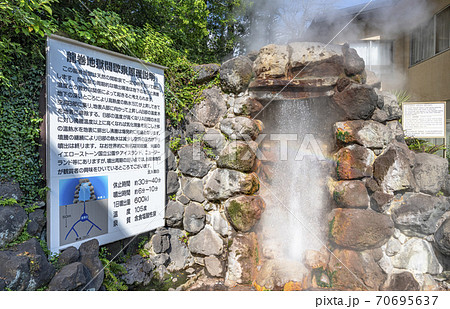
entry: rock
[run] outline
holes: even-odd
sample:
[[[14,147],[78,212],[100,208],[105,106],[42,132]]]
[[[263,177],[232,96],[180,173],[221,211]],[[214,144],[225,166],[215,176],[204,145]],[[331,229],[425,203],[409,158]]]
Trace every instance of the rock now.
[[[195,203],[190,203],[186,208],[184,213],[183,222],[184,230],[188,231],[187,232],[195,234],[202,230],[205,225],[205,219],[206,215],[203,209],[202,205]]]
[[[157,254],[163,253],[169,250],[170,246],[170,236],[168,232],[159,233],[157,232],[151,239],[151,244],[153,251]]]
[[[204,134],[206,130],[203,124],[199,122],[190,122],[186,127],[186,137],[193,139],[199,138]]]
[[[369,252],[360,252],[348,250],[340,250],[338,249],[333,251],[328,266],[328,272],[333,273],[332,280],[332,288],[339,290],[379,290],[386,279],[386,275],[376,262]]]
[[[49,291],[73,291],[90,290],[92,287],[92,283],[87,285],[92,279],[91,275],[89,271],[85,265],[79,262],[75,262],[70,264],[63,267],[52,279],[49,285]]]
[[[448,173],[448,160],[439,156],[427,153],[417,153],[415,156],[416,162],[413,171],[417,185],[420,191],[426,193],[434,195],[440,191],[445,185]]]
[[[369,196],[365,185],[362,181],[358,180],[352,181],[342,181],[336,182],[334,186],[333,197],[339,207],[346,208],[362,208],[364,209],[369,207]]]
[[[172,171],[176,170],[176,160],[174,155],[171,150],[167,150],[166,152],[167,156],[167,170],[171,170]]]
[[[263,199],[259,196],[254,196],[242,195],[230,199],[225,202],[225,207],[227,216],[231,224],[236,230],[244,232],[248,231],[258,222],[265,207]]]
[[[177,197],[177,200],[181,203],[185,205],[186,205],[191,201],[183,194],[181,194],[181,195]]]
[[[394,121],[390,121],[386,122],[386,125],[389,129],[393,135],[395,140],[400,143],[405,143],[403,128],[399,121],[395,120]]]
[[[200,143],[195,143],[192,145],[187,145],[183,147],[179,150],[179,158],[180,156],[178,167],[181,172],[185,175],[190,176],[202,178],[207,174],[211,167],[212,163],[207,157],[202,148]]]
[[[207,64],[197,65],[193,67],[193,69],[197,74],[196,79],[196,83],[200,84],[209,82],[210,81],[216,76],[219,71],[220,67],[220,65],[212,63],[211,64]]]
[[[184,206],[179,202],[173,201],[169,201],[166,207],[165,216],[166,221],[166,225],[169,227],[176,227],[181,228],[182,226],[182,222],[184,211]]]
[[[219,74],[222,88],[224,92],[230,92],[236,94],[240,93],[246,90],[247,87],[253,74],[252,68],[253,64],[249,58],[245,56],[240,56],[230,59],[223,63],[220,69]]]
[[[289,53],[287,45],[279,45],[271,44],[261,48],[255,61],[254,60],[253,69],[255,73],[258,78],[266,79],[284,77],[286,76],[289,59]]]
[[[180,186],[177,173],[173,171],[169,171],[167,174],[166,187],[166,193],[167,195],[171,195],[177,192]]]
[[[296,78],[311,77],[318,77],[339,76],[343,72],[342,61],[343,63],[342,54],[342,50],[340,46],[334,45],[326,45],[322,43],[312,42],[293,42],[288,45],[290,56],[290,70],[292,75],[296,75]]]
[[[406,144],[402,144],[393,140],[386,149],[375,161],[373,167],[374,172],[373,173],[374,177],[377,181],[385,193],[388,193],[415,188],[416,184],[413,173],[411,168],[414,164],[414,154],[408,148]]]
[[[382,288],[385,291],[420,291],[420,287],[419,283],[415,280],[414,276],[409,272],[402,272],[400,273],[392,274],[387,282],[386,286]]]
[[[364,177],[368,177],[372,176],[372,165],[375,159],[374,153],[370,150],[358,145],[349,145],[349,146],[342,148],[337,152],[335,156],[335,160],[337,163],[337,169],[338,179],[346,180],[349,179],[356,179]]]
[[[145,286],[149,284],[153,277],[153,272],[152,272],[155,267],[149,259],[145,259],[139,255],[135,255],[125,261],[127,262],[123,265],[127,272],[121,276],[127,285],[136,285]]]
[[[448,198],[431,196],[420,193],[405,193],[400,199],[396,199],[392,202],[391,215],[396,227],[403,233],[408,236],[416,236],[421,237],[432,234],[437,230],[437,222],[446,211],[450,210],[450,204]]]
[[[357,120],[352,121],[337,122],[334,127],[336,138],[340,141],[346,143],[356,143],[368,148],[384,148],[388,143],[394,139],[394,136],[387,126],[371,120],[367,121]]]
[[[363,250],[372,249],[380,247],[387,242],[394,232],[394,226],[389,216],[375,212],[371,210],[351,209],[345,209],[339,208],[333,210],[331,214],[331,219],[329,225],[329,237],[331,241],[341,247],[354,250]]]
[[[203,192],[205,197],[210,201],[224,200],[238,194],[252,194],[259,190],[259,181],[257,176],[255,173],[247,174],[232,170],[217,168],[219,169],[214,170],[212,174],[208,176],[207,180],[206,180]]]
[[[214,231],[212,227],[207,225],[204,229],[194,236],[189,239],[189,249],[192,253],[196,254],[207,255],[205,256],[214,255],[218,255],[222,254],[223,250],[223,241],[218,234]]]
[[[246,117],[239,116],[234,118],[226,118],[220,121],[220,128],[222,132],[232,140],[255,140],[261,131],[256,121]]]
[[[303,264],[298,261],[285,259],[279,260],[271,260],[265,261],[261,266],[257,265],[256,268],[256,274],[253,286],[260,286],[259,290],[265,289],[274,290],[279,290],[283,287],[283,290],[295,290],[293,282],[298,283],[296,284],[302,283],[308,279],[306,277],[310,272]],[[258,260],[258,256],[256,255],[256,260]],[[253,267],[256,266],[249,264]]]
[[[374,72],[366,69],[366,84],[372,87],[377,89],[381,88],[381,81],[376,75]]]
[[[0,248],[2,248],[9,243],[15,240],[22,232],[28,219],[28,217],[25,211],[22,207],[17,204],[10,206],[0,206]]]
[[[55,273],[55,269],[48,261],[46,256],[37,239],[36,238],[32,238],[16,246],[10,250],[0,251],[0,276],[8,289],[23,291],[25,290],[32,291],[42,287],[48,284]]]
[[[167,266],[170,260],[170,258],[169,254],[165,253],[161,253],[150,257],[151,260],[155,267],[157,268],[161,266]]]
[[[369,193],[371,194],[375,192],[380,190],[380,187],[376,181],[372,178],[364,178],[363,181],[364,182]]]
[[[251,172],[253,168],[256,156],[256,152],[258,146],[256,142],[250,142],[234,141],[229,143],[221,152],[217,161],[217,166],[221,168],[226,168],[235,170],[243,172]]]
[[[438,274],[443,270],[442,266],[439,263],[433,251],[433,249],[430,243],[422,239],[416,238],[412,238],[407,241],[398,254],[391,258],[394,267],[408,270],[414,273],[428,273],[433,275]]]
[[[376,107],[377,103],[378,97],[373,88],[369,86],[365,85],[352,83],[341,92],[337,92],[333,95],[332,99],[346,114],[347,119],[352,120],[360,120],[358,119],[366,120],[371,118]]]
[[[263,105],[258,101],[254,99],[247,96],[237,98],[234,102],[233,109],[234,114],[240,116],[251,116],[252,118],[263,109]]]
[[[35,236],[39,237],[41,234],[46,224],[46,218],[44,212],[46,211],[43,209],[36,209],[36,210],[30,213],[28,217],[29,217],[30,222],[29,220],[27,227],[27,231],[31,236]]]
[[[439,227],[434,235],[435,243],[437,248],[441,253],[445,255],[450,256],[450,218],[447,218]]]
[[[99,290],[103,282],[104,276],[103,266],[99,258],[99,243],[97,239],[93,239],[88,241],[81,244],[79,248],[80,256],[80,262],[84,264],[89,270],[91,274],[92,278],[92,284],[93,288],[97,291]]]
[[[394,197],[394,195],[393,194],[385,193],[380,190],[373,193],[370,200],[371,204],[371,208],[374,210],[382,213],[386,211],[390,205],[389,203],[391,202]]]
[[[398,253],[401,249],[402,243],[401,245],[400,241],[395,238],[390,238],[386,245],[386,255],[391,257]]]
[[[209,214],[209,224],[213,227],[214,231],[220,234],[221,236],[226,237],[231,235],[232,229],[229,223],[219,211],[211,211]]]
[[[72,246],[65,249],[61,253],[58,258],[58,265],[60,266],[64,266],[77,262],[79,258],[79,251],[74,247]]]
[[[201,203],[205,201],[205,197],[203,195],[203,182],[201,179],[193,178],[182,178],[181,182],[182,184],[182,188],[183,192],[190,200]]]
[[[344,69],[345,73],[349,76],[356,75],[361,73],[364,71],[365,65],[364,60],[360,57],[355,49],[351,48],[349,48],[348,44],[344,44],[342,48],[343,49],[344,61]]]
[[[1,181],[0,184],[0,200],[3,199],[9,199],[11,198],[17,200],[15,201],[19,201],[23,198],[23,194],[18,183],[14,181]]]
[[[211,148],[212,152],[216,155],[218,155],[222,150],[225,146],[226,142],[225,136],[218,130],[214,129],[208,129],[207,128],[206,133],[203,137],[203,141],[206,145],[207,146]]]
[[[187,241],[187,236],[185,232],[178,229],[169,228],[168,230],[170,235],[170,250],[169,252],[170,262],[167,268],[171,272],[173,272],[181,270],[191,266],[194,264],[194,259],[190,252],[186,243]]]
[[[223,116],[225,116],[227,109],[226,103],[223,97],[221,92],[218,88],[214,87],[215,88],[206,89],[202,92],[202,96],[204,99],[199,103],[195,105],[192,110],[192,114],[188,117],[193,121],[197,121],[208,127],[211,127],[218,123]]]
[[[208,256],[204,258],[205,267],[208,274],[213,277],[222,277],[224,269],[222,264],[219,259],[215,256]]]
[[[330,252],[325,246],[323,247],[322,247],[320,251],[312,250],[306,250],[305,253],[304,258],[304,262],[305,266],[311,269],[318,268],[322,267],[322,269],[326,269],[330,258]]]
[[[228,251],[228,267],[225,279],[231,285],[238,283],[246,283],[250,282],[254,279],[256,271],[256,267],[259,261],[258,250],[258,244],[256,234],[252,232],[253,233],[239,234],[233,238],[233,241]]]
[[[377,95],[382,102],[381,104],[382,106],[375,111],[372,117],[373,120],[380,122],[384,122],[388,121],[401,119],[402,115],[402,110],[398,103],[396,96],[390,93],[376,90]]]

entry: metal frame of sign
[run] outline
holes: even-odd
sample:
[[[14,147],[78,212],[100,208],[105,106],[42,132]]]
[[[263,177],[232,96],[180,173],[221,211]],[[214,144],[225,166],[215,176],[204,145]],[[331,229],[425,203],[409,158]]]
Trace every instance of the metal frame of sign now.
[[[164,225],[165,191],[165,138],[164,71],[166,67],[143,61],[132,57],[56,35],[49,35],[47,39],[47,58],[46,77],[47,75],[45,130],[46,153],[45,166],[47,185],[50,189],[47,196],[47,237],[49,248],[52,252],[57,252],[70,246],[78,247],[85,241],[96,238],[101,245],[149,231]],[[125,141],[124,147],[147,147],[135,141],[145,141],[148,131],[154,136],[155,144],[160,143],[150,151],[144,150],[130,158],[132,163],[145,159],[142,169],[133,170],[139,164],[117,165],[116,169],[127,167],[132,170],[111,172],[105,167],[102,172],[86,172],[86,165],[70,175],[55,172],[55,153],[61,154],[59,147],[54,144],[63,135],[54,136],[56,131],[61,131],[62,126],[55,127],[66,117],[73,117],[73,126],[80,125],[80,119],[93,119],[81,112],[84,102],[91,102],[86,97],[102,91],[105,102],[96,116],[103,121],[106,117],[103,109],[109,109],[112,104],[110,100],[119,94],[117,87],[130,98],[128,102],[129,106],[145,106],[140,109],[128,107],[126,110],[120,102],[114,101],[117,114],[109,113],[112,118],[121,119],[123,114],[137,122],[131,123],[112,121],[108,126],[102,121],[102,137],[98,138],[94,133],[79,137],[72,134],[71,138],[95,138],[91,145],[100,145],[99,140],[115,140],[115,129],[132,124],[148,123],[147,130],[129,130],[134,132],[116,138]],[[78,95],[78,106],[72,110],[80,118],[75,118],[61,107],[68,108],[69,101],[55,89],[61,85],[61,64],[65,59],[69,60],[68,47],[72,47],[71,52],[82,57],[88,55],[97,60],[123,66],[122,78],[118,78],[119,71],[107,72],[103,66],[91,69],[92,76],[83,76],[80,72],[84,70],[84,63],[66,63],[65,69],[69,67],[74,79],[66,81],[65,86],[74,89],[72,95]],[[152,108],[159,110],[157,121],[155,126],[150,125],[150,117],[141,116],[154,112]],[[129,194],[129,200],[123,208],[117,197],[121,194]],[[140,100],[125,91],[141,93]],[[126,213],[123,218],[112,220],[116,214]],[[129,190],[116,191],[119,184],[124,186]],[[142,73],[148,79],[140,78]],[[136,204],[140,199],[146,202]],[[86,127],[90,123],[82,122]],[[155,159],[159,153],[161,159]],[[117,143],[108,146],[121,145]],[[114,133],[105,133],[109,130]],[[89,72],[87,67],[84,72]],[[58,113],[60,118],[55,118]]]

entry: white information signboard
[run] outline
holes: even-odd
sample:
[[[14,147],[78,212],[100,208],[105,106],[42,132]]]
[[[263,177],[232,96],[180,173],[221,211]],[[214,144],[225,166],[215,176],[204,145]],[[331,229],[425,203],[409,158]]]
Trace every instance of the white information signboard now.
[[[145,232],[164,225],[165,182],[164,111],[164,67],[142,62],[137,59],[57,36],[50,36],[47,41],[47,67],[46,164],[47,184],[50,189],[48,200],[48,240],[50,251],[56,252],[69,246],[78,246],[86,240],[97,238],[100,244],[104,244]]]
[[[425,103],[421,102],[406,102],[402,104],[403,112],[402,124],[406,136],[420,138],[445,138],[446,134],[446,102],[429,102]]]

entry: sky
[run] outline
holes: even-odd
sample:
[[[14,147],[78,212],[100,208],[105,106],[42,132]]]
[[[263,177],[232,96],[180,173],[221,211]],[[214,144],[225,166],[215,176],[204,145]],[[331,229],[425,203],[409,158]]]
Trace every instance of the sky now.
[[[369,0],[339,0],[336,5],[337,5],[338,8],[342,8],[349,7],[355,5],[361,4],[369,2]]]

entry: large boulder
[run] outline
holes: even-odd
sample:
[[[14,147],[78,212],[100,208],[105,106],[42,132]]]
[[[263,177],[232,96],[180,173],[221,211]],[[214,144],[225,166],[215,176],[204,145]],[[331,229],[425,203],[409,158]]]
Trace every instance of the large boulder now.
[[[251,98],[247,96],[237,98],[234,102],[233,109],[234,114],[240,116],[249,116],[253,117],[259,112],[263,109],[263,106],[260,102],[255,99]]]
[[[32,237],[31,239],[14,247],[10,250],[0,251],[0,276],[4,281],[7,289],[24,291],[25,290],[32,291],[42,287],[48,284],[55,273],[55,269],[48,261],[46,256],[37,239]]]
[[[167,174],[166,185],[166,193],[167,195],[171,195],[177,192],[180,186],[177,173],[173,171],[169,171]]]
[[[262,130],[258,125],[257,121],[251,119],[246,117],[239,116],[232,118],[226,118],[220,121],[220,128],[222,132],[232,140],[255,140],[258,136]]]
[[[396,96],[388,92],[386,92],[375,90],[378,96],[378,100],[381,101],[381,107],[377,108],[373,114],[372,119],[378,122],[383,122],[400,119],[402,116],[402,110],[397,100]]]
[[[437,230],[437,222],[446,211],[450,210],[450,203],[448,198],[432,196],[420,193],[406,193],[399,199],[395,199],[391,204],[391,215],[396,227],[406,235],[409,236],[417,236],[421,237],[432,234]]]
[[[195,144],[185,146],[180,149],[178,153],[180,158],[178,165],[179,170],[184,174],[188,176],[203,178],[208,172],[212,166],[212,162],[209,160],[204,152],[200,143],[193,143]]]
[[[288,64],[289,60],[289,53],[287,45],[279,45],[271,44],[261,48],[255,61],[254,60],[253,69],[257,77],[264,79],[274,78],[285,77],[287,73]]]
[[[93,239],[88,241],[81,244],[79,248],[80,256],[79,261],[86,266],[89,270],[92,276],[92,285],[95,290],[99,290],[102,284],[104,279],[104,275],[103,266],[99,258],[99,243],[97,239]]]
[[[358,55],[356,50],[352,48],[349,48],[348,44],[346,44],[341,48],[343,49],[344,61],[344,70],[346,74],[346,75],[351,76],[355,75],[360,74],[364,71],[365,65],[364,60]]]
[[[375,159],[375,154],[371,150],[359,145],[354,144],[340,149],[335,155],[335,159],[337,166],[337,175],[338,179],[346,180],[351,179],[355,179],[372,176],[372,165]]]
[[[137,285],[144,286],[149,284],[153,277],[153,269],[155,268],[153,264],[149,259],[145,259],[139,255],[134,255],[126,261],[123,265],[125,267],[126,273],[121,276],[127,285]]]
[[[218,255],[222,254],[223,250],[223,241],[221,237],[217,234],[211,226],[207,225],[204,229],[194,236],[189,238],[189,250],[194,254],[198,254],[207,256],[212,255]]]
[[[264,211],[265,205],[263,199],[259,196],[253,196],[243,195],[236,197],[232,198],[226,201],[225,206],[226,212],[230,222],[235,229],[239,231],[246,232],[250,230],[259,220],[263,211]]]
[[[193,69],[196,73],[197,74],[196,79],[196,83],[200,83],[199,84],[208,82],[212,80],[217,74],[219,72],[220,66],[220,65],[212,63],[208,64],[206,64],[198,65],[194,66]]]
[[[181,179],[183,193],[191,200],[197,202],[201,203],[206,199],[203,195],[203,182],[201,179],[195,178],[191,178],[187,177]]]
[[[385,193],[388,193],[410,189],[414,189],[416,186],[416,182],[412,170],[415,160],[414,153],[408,149],[407,145],[393,140],[385,150],[375,161],[373,167],[373,175]]]
[[[10,206],[0,206],[0,248],[2,248],[9,243],[15,240],[22,232],[28,219],[28,217],[25,211],[22,207],[17,204]]]
[[[166,269],[172,272],[181,270],[191,266],[194,264],[194,259],[189,250],[187,244],[187,235],[184,231],[177,229],[169,228],[168,230],[170,237],[170,249],[169,253],[170,261]]]
[[[205,197],[210,201],[224,200],[235,195],[242,194],[252,194],[259,190],[259,181],[257,175],[254,173],[246,174],[238,171],[218,168],[211,173],[206,180],[203,192]]]
[[[372,87],[366,85],[360,84],[352,83],[340,92],[336,92],[332,97],[334,102],[345,112],[347,119],[352,120],[356,120],[361,119],[366,120],[371,118],[375,109],[377,105],[378,97],[376,93]]]
[[[328,272],[332,274],[331,283],[332,288],[339,290],[358,290],[362,291],[371,290],[379,290],[386,279],[386,275],[375,261],[373,255],[368,251],[361,252],[348,250],[335,249],[331,255],[328,265]]]
[[[201,136],[205,133],[206,129],[202,123],[193,121],[195,122],[190,122],[186,127],[186,129],[185,136],[189,138],[194,139],[201,138]]]
[[[405,271],[400,273],[392,274],[388,280],[383,288],[384,291],[420,291],[420,285],[415,279],[412,273],[408,272]]]
[[[378,190],[371,195],[370,200],[371,208],[376,211],[381,212],[385,212],[388,208],[390,206],[389,202],[390,203],[394,197],[394,195],[389,193],[386,193],[381,190]]]
[[[224,135],[218,130],[214,129],[207,129],[205,134],[204,134],[202,139],[206,146],[211,148],[211,150],[213,154],[218,155],[222,150],[225,146],[226,142],[226,139]]]
[[[228,266],[226,276],[225,278],[229,285],[234,285],[237,283],[246,283],[251,282],[254,278],[259,260],[258,251],[258,246],[256,234],[252,232],[253,233],[237,234],[228,250]]]
[[[27,231],[31,236],[35,236],[40,237],[41,234],[46,224],[46,220],[45,211],[44,209],[37,209],[30,213],[29,214],[29,221],[27,227]]]
[[[218,88],[208,88],[210,89],[205,89],[202,93],[203,100],[199,103],[194,106],[192,110],[192,114],[188,117],[193,121],[197,121],[202,123],[206,126],[211,127],[218,123],[223,116],[225,116],[227,109],[226,103],[222,93]]]
[[[11,198],[17,200],[15,201],[19,201],[21,200],[23,196],[23,192],[22,192],[18,183],[14,181],[0,181],[0,199],[9,199]]]
[[[204,258],[205,266],[207,272],[210,276],[215,277],[222,277],[223,275],[224,268],[221,261],[215,256],[209,256]]]
[[[434,236],[436,246],[441,253],[447,256],[450,256],[450,218],[447,218],[440,226],[437,230]]]
[[[436,257],[434,253],[433,249],[430,243],[425,240],[417,238],[411,238],[403,245],[399,253],[391,258],[393,266],[400,269],[405,269],[414,273],[426,273],[434,275],[441,273],[443,269]]]
[[[213,229],[223,237],[225,237],[230,236],[232,232],[232,228],[224,216],[218,211],[211,211],[207,216],[207,221],[213,228]]]
[[[370,210],[352,209],[345,209],[340,208],[332,210],[331,219],[329,223],[329,236],[331,241],[340,247],[353,250],[363,250],[379,248],[380,247],[387,242],[394,232],[394,226],[389,216]]]
[[[90,273],[88,268],[83,264],[79,262],[75,262],[65,266],[54,276],[49,284],[49,291],[75,291],[88,290],[92,289],[92,277]]]
[[[206,214],[204,210],[202,205],[195,203],[190,203],[185,209],[183,220],[184,231],[185,230],[190,233],[195,234],[202,230],[205,225],[205,220]]]
[[[184,211],[184,206],[180,202],[174,201],[169,201],[166,207],[165,216],[166,221],[166,225],[169,227],[176,227],[180,228],[182,227],[182,223]]]
[[[417,153],[415,156],[416,162],[413,171],[418,188],[422,192],[430,194],[435,194],[439,192],[445,185],[448,173],[448,159],[440,157],[436,155],[425,153]]]
[[[221,84],[222,89],[226,92],[230,92],[236,94],[240,93],[246,90],[247,87],[253,74],[252,68],[253,64],[249,58],[245,56],[238,56],[227,61],[223,63],[219,71]]]
[[[336,138],[340,141],[346,143],[356,143],[368,148],[384,148],[394,137],[393,132],[390,131],[388,127],[378,122],[373,121],[353,120],[355,121],[337,122],[334,127]]]
[[[252,171],[255,161],[257,148],[258,146],[256,142],[250,142],[234,141],[229,143],[228,143],[226,147],[222,150],[217,161],[217,166],[221,168],[226,168],[236,170],[243,172],[248,172]]]
[[[365,185],[363,181],[357,180],[352,181],[339,181],[334,184],[333,194],[333,198],[339,207],[344,208],[361,208],[365,209],[369,207],[369,196]]]
[[[143,245],[145,249],[149,247],[151,247],[154,253],[159,254],[167,252],[170,248],[170,235],[169,230],[165,229],[159,229],[151,239],[150,244]]]
[[[60,254],[58,258],[58,266],[62,267],[73,263],[77,262],[79,258],[79,250],[72,246],[63,250]]]
[[[287,45],[290,53],[290,70],[292,75],[296,75],[296,78],[313,77],[319,77],[338,76],[343,73],[343,56],[341,47],[336,45],[326,45],[322,43],[312,42],[294,42]]]

